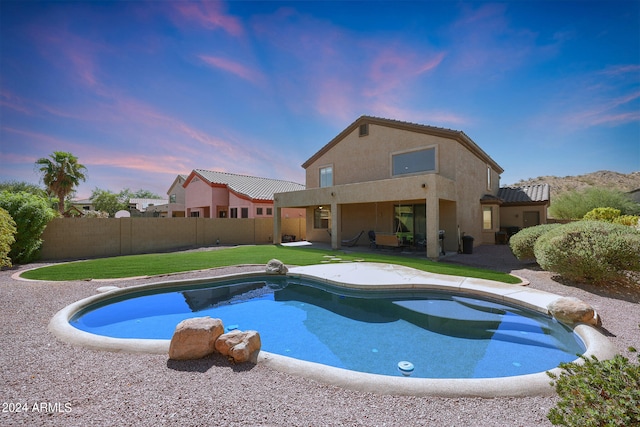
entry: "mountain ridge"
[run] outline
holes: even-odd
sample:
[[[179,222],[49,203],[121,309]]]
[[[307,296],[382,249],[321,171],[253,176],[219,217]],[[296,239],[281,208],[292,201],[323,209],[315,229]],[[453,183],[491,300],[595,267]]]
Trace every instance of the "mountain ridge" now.
[[[507,185],[507,187],[517,187],[540,184],[549,184],[552,194],[556,197],[560,194],[575,190],[581,191],[587,188],[596,187],[617,190],[625,192],[629,192],[640,188],[640,170],[626,174],[613,171],[603,170],[580,175],[560,177],[554,176],[543,176],[521,180],[516,183],[511,185]]]

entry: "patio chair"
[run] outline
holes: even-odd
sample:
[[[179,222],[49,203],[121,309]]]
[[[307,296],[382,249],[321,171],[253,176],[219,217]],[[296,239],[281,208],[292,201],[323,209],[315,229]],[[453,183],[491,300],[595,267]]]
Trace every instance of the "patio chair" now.
[[[363,235],[364,231],[363,229],[358,235],[351,239],[346,240],[342,240],[341,243],[344,246],[352,247],[356,245],[360,237]]]
[[[371,230],[368,232],[368,236],[370,241],[370,247],[375,248],[377,248],[375,231]]]

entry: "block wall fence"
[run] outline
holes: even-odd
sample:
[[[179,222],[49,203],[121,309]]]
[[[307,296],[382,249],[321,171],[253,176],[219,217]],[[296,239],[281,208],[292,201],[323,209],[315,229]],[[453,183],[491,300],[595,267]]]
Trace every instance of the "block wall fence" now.
[[[48,224],[42,236],[41,260],[81,259],[158,252],[217,245],[218,240],[221,245],[252,244],[268,244],[273,242],[273,218],[242,219],[196,218],[143,218],[56,218]],[[282,218],[282,234],[294,236],[296,240],[305,239],[306,222],[304,218]]]

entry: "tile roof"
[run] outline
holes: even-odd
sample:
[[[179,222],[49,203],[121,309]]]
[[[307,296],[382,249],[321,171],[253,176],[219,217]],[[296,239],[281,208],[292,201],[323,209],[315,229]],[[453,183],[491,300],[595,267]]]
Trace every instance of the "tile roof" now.
[[[498,193],[498,197],[503,200],[503,204],[535,203],[546,202],[550,202],[550,186],[547,184],[539,184],[535,185],[531,185],[519,187],[504,187],[499,189]]]
[[[288,181],[234,174],[223,172],[195,169],[194,172],[210,183],[226,185],[232,191],[243,195],[254,200],[273,200],[274,193],[286,192],[304,190],[304,185]]]

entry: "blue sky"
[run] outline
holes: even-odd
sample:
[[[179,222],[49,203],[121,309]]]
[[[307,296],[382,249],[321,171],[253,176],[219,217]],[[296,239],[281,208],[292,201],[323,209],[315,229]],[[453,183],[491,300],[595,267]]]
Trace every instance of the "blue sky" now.
[[[280,2],[264,1],[198,2],[194,1],[20,2],[0,0],[0,181],[13,180],[39,183],[34,161],[55,151],[71,151],[88,169],[88,180],[79,187],[77,197],[88,197],[95,187],[114,191],[146,189],[164,196],[176,175],[199,168],[304,182],[302,163],[362,114],[462,130],[504,168],[501,185],[544,175],[567,176],[607,169],[625,173],[640,170],[640,1],[518,1],[497,3],[440,1],[308,1]]]

